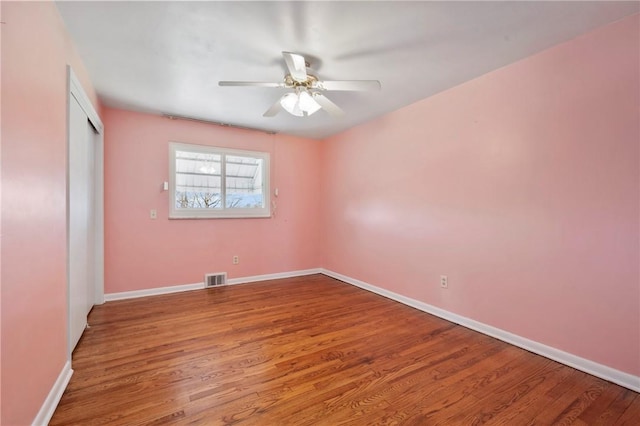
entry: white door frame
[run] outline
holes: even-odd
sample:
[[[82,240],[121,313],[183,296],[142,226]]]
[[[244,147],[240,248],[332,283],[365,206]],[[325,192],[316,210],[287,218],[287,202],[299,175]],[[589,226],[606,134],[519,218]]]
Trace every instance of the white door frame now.
[[[104,163],[104,127],[102,122],[72,69],[68,64],[67,68],[68,82],[67,112],[68,116],[67,123],[67,159],[70,145],[69,116],[71,96],[73,96],[85,113],[96,131],[95,146],[95,204],[94,208],[95,216],[95,263],[94,268],[95,274],[94,278],[95,286],[95,304],[104,304]],[[70,286],[69,277],[70,268],[69,259],[70,200],[69,195],[69,164],[67,164],[67,207],[66,211],[67,257],[67,300],[69,312],[69,290]],[[68,342],[68,360],[71,360],[70,311],[67,316]]]

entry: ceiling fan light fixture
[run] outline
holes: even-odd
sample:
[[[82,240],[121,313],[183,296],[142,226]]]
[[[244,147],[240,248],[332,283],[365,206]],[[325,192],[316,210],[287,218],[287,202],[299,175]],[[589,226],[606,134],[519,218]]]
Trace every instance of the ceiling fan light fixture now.
[[[280,101],[281,106],[289,113],[295,116],[301,117],[310,115],[318,111],[321,107],[306,90],[304,91],[298,91],[295,93],[288,93],[283,96]]]
[[[299,96],[299,107],[302,111],[307,113],[308,116],[318,111],[321,107],[309,93],[309,92],[305,90],[300,92],[298,96]]]
[[[297,93],[287,93],[281,98],[280,103],[283,108],[289,113],[295,116],[303,117],[304,113],[299,107],[299,99]]]

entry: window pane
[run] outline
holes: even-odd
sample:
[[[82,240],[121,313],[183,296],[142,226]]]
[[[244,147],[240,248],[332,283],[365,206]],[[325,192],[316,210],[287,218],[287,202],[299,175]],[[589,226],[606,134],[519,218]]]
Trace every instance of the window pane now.
[[[192,152],[186,151],[176,151],[175,200],[177,209],[222,209],[221,188],[221,155],[217,154]]]
[[[202,145],[193,145],[175,142],[170,142],[169,147],[170,160],[169,217],[173,219],[230,218],[256,218],[270,217],[269,170],[269,153],[239,150]]]
[[[263,159],[244,156],[227,155],[225,164],[226,192],[226,200],[225,204],[226,208],[264,208],[263,185],[262,179],[263,175]]]

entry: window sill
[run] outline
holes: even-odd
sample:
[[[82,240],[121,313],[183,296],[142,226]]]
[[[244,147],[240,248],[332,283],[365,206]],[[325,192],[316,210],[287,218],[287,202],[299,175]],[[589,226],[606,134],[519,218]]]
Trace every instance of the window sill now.
[[[272,216],[269,212],[268,214],[250,215],[220,215],[212,216],[190,215],[184,215],[176,216],[170,215],[169,218],[171,220],[180,220],[185,219],[189,220],[194,219],[260,219],[271,218]]]

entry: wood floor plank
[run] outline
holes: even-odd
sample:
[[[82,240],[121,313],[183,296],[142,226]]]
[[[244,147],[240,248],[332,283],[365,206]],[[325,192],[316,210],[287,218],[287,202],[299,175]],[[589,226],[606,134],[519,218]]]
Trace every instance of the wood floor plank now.
[[[549,390],[555,387],[561,382],[571,375],[574,370],[569,367],[559,364],[552,367],[552,370],[544,376],[544,381],[537,386],[534,392],[531,392],[518,401],[514,402],[511,407],[496,415],[493,419],[493,423],[500,425],[508,426],[514,424],[515,419],[530,419],[534,418],[548,406],[552,402],[546,394]]]
[[[633,401],[627,408],[624,412],[616,422],[616,423],[621,425],[638,426],[640,423],[640,396],[636,395],[635,399]]]
[[[599,411],[592,415],[595,420],[591,423],[597,426],[604,426],[612,424],[616,424],[618,420],[636,398],[638,394],[628,389],[618,387],[612,390],[612,393],[615,393],[615,397],[606,408],[604,411]]]
[[[321,275],[301,277],[112,302],[94,308],[89,317],[90,324],[73,355],[74,374],[51,421],[50,425],[244,425],[441,424],[554,424],[593,425],[639,424],[640,400],[639,394],[390,300]]]

